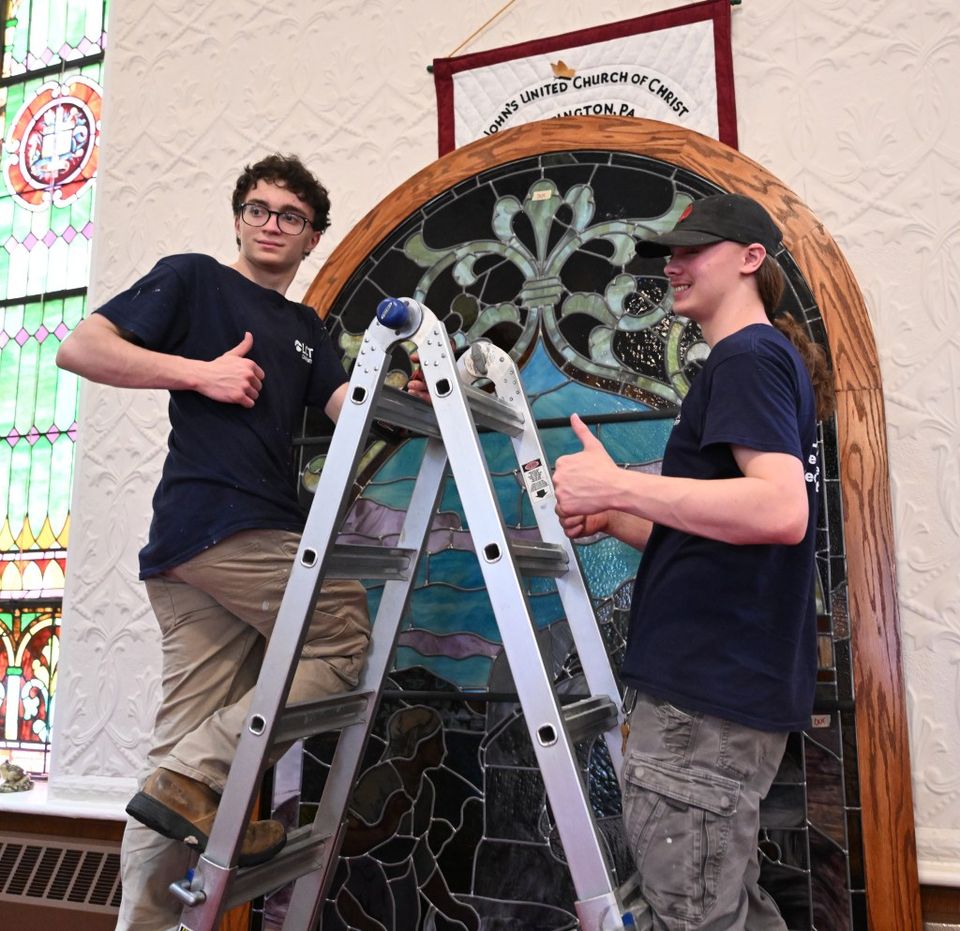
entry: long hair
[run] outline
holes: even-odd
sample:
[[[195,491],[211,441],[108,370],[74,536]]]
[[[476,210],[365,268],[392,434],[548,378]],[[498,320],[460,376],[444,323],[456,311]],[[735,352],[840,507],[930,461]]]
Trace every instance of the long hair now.
[[[785,288],[784,276],[779,263],[768,254],[755,274],[758,291],[768,318],[794,345],[808,371],[815,394],[818,419],[823,420],[829,417],[835,410],[835,397],[832,373],[824,349],[810,338],[798,322],[789,313],[778,310]]]

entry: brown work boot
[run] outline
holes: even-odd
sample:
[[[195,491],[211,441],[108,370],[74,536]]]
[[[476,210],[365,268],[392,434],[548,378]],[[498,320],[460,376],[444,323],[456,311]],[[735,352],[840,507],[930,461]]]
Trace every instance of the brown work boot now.
[[[128,803],[126,810],[130,816],[166,837],[177,840],[199,852],[204,852],[221,797],[205,784],[174,771],[159,767],[146,780],[141,790]],[[286,833],[282,824],[274,820],[259,820],[251,823],[247,826],[241,846],[238,861],[239,866],[252,866],[269,860],[282,849],[286,841]]]

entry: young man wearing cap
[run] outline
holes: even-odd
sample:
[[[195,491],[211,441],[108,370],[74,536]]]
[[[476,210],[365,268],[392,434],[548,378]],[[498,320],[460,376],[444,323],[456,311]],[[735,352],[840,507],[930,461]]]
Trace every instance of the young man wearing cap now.
[[[298,546],[305,515],[298,502],[291,440],[306,404],[321,407],[336,421],[347,391],[346,376],[326,330],[313,309],[287,299],[284,294],[330,221],[328,192],[297,158],[271,155],[244,169],[237,181],[232,201],[238,256],[230,266],[198,253],[162,258],[148,274],[81,323],[59,349],[57,364],[95,381],[121,387],[169,389],[171,430],[168,453],[154,499],[149,541],[140,554],[140,572],[160,628],[163,663],[160,705],[140,790],[130,801],[121,857],[123,889],[118,931],[164,931],[178,927],[181,904],[169,893],[169,884],[182,878],[206,844],[260,666]],[[365,589],[355,580],[327,580],[318,598],[288,700],[302,701],[355,687],[370,638]],[[287,836],[279,821],[263,820],[248,826],[239,855],[241,866],[266,861],[283,847]]]
[[[584,449],[556,461],[557,512],[571,538],[607,532],[645,551],[635,584],[623,674],[633,702],[624,768],[623,809],[626,834],[657,929],[778,929],[786,928],[773,901],[758,885],[757,839],[760,803],[776,775],[789,732],[809,724],[817,666],[813,591],[818,478],[816,417],[829,413],[832,395],[823,353],[790,318],[774,317],[783,289],[782,273],[773,256],[780,246],[781,233],[760,204],[740,195],[716,195],[694,201],[671,231],[637,246],[640,254],[665,255],[674,312],[698,323],[712,352],[682,404],[664,453],[661,476],[620,469],[575,414],[570,422]]]

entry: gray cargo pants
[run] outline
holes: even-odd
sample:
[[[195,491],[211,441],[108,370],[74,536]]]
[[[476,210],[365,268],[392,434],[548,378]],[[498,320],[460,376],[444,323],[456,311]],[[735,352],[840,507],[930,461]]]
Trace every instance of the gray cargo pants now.
[[[759,867],[757,846],[760,802],[770,789],[785,749],[787,733],[761,731],[696,712],[685,712],[668,703],[639,693],[632,713],[623,774],[623,816],[627,841],[639,872],[641,893],[652,909],[654,931],[785,931],[786,926],[770,896],[758,885]]]

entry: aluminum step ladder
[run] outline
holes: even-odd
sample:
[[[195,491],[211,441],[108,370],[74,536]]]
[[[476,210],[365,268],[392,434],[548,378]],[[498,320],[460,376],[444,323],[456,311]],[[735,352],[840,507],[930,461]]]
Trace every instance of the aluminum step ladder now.
[[[486,341],[478,341],[457,361],[442,323],[423,304],[403,298],[383,300],[364,336],[262,667],[245,725],[206,848],[191,876],[169,887],[183,903],[180,931],[214,931],[223,912],[296,881],[283,926],[284,931],[312,931],[317,925],[337,864],[349,804],[405,611],[449,468],[457,484],[468,524],[576,892],[576,911],[583,931],[650,928],[649,912],[632,883],[614,885],[573,745],[602,733],[618,776],[621,769],[620,696],[575,552],[559,524],[549,469],[516,367],[508,354]],[[325,577],[386,579],[368,656],[357,690],[284,707],[320,585]],[[290,831],[286,846],[269,862],[241,870],[236,866],[239,846],[273,745],[336,730],[340,734],[314,823]],[[337,544],[336,539],[368,433],[375,418],[427,436],[424,455],[397,544],[390,548]],[[564,706],[560,704],[541,654],[520,574],[554,577],[591,697]],[[478,428],[509,435],[542,539],[535,544],[508,537],[478,435]],[[408,339],[416,345],[432,405],[384,385],[392,347]],[[479,379],[494,387],[492,394],[473,386]]]

